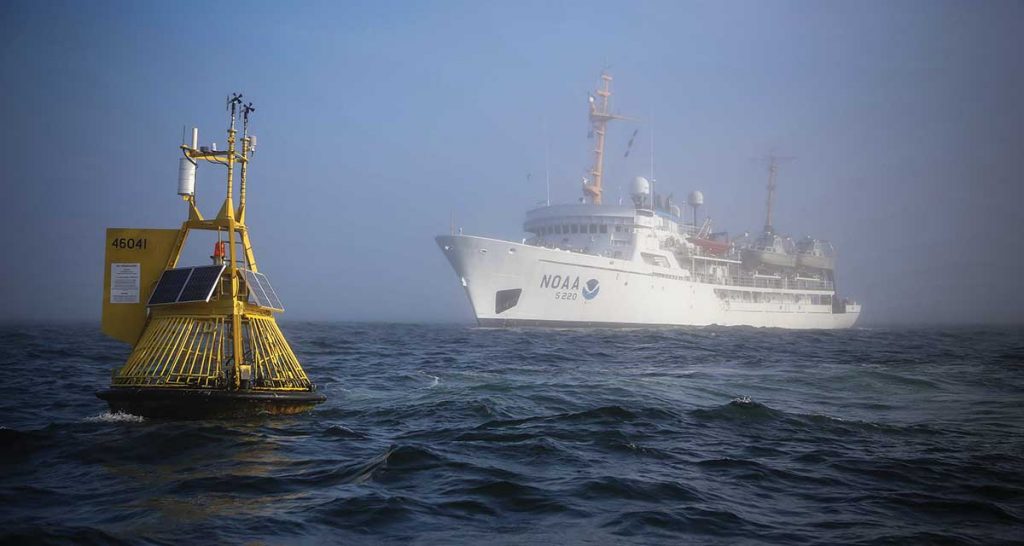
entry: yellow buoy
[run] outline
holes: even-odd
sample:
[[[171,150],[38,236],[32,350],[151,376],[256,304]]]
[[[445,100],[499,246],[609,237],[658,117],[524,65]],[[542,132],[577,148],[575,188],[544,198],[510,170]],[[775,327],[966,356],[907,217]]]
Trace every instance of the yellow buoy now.
[[[245,223],[247,167],[255,148],[256,138],[247,133],[252,104],[242,104],[240,93],[228,100],[230,115],[227,151],[198,145],[198,131],[193,129],[191,146],[183,144],[177,191],[187,204],[188,216],[179,229],[107,229],[102,327],[105,334],[134,346],[126,363],[114,373],[110,388],[96,394],[108,402],[112,410],[152,417],[225,417],[264,414],[290,414],[305,411],[326,399],[309,380],[273,317],[284,309],[267,277],[259,272]],[[216,217],[207,221],[198,210],[194,189],[196,168],[199,160],[227,167],[226,197]],[[178,262],[190,231],[216,231],[217,239],[210,265],[179,267]],[[233,199],[233,178],[236,165],[240,167],[238,207]],[[240,112],[242,121],[241,153],[238,154],[236,121]]]

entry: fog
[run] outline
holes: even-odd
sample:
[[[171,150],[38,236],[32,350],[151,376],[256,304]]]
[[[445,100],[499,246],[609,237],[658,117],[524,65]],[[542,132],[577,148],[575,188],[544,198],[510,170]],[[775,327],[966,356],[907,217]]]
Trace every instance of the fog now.
[[[201,142],[225,144],[225,95],[240,91],[257,105],[252,127],[260,143],[251,167],[248,220],[260,268],[270,276],[292,320],[472,321],[470,305],[433,237],[448,231],[451,217],[467,233],[520,240],[524,212],[546,199],[546,173],[553,202],[574,202],[590,160],[586,101],[604,69],[613,75],[613,110],[640,120],[611,125],[606,160],[606,201],[616,201],[632,176],[649,176],[651,134],[659,193],[701,191],[716,228],[737,233],[762,227],[767,173],[757,158],[773,151],[796,157],[779,170],[775,226],[782,233],[830,239],[838,248],[838,289],[865,306],[860,324],[1001,323],[1024,321],[1024,243],[1024,179],[1024,2],[465,2],[265,3],[47,2],[8,1],[0,4],[0,157],[2,244],[0,291],[4,320],[99,319],[105,227],[178,227],[186,211],[175,190],[182,127],[199,126]],[[203,212],[214,214],[223,195],[223,169],[202,165],[197,190]],[[633,130],[639,129],[630,157],[622,157]]]

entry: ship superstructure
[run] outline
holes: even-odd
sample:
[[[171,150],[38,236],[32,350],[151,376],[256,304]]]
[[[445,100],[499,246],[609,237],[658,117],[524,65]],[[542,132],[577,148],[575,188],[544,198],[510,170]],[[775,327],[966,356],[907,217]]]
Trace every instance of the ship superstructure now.
[[[487,326],[539,325],[543,326],[730,325],[827,329],[852,327],[859,315],[860,305],[836,296],[835,251],[828,242],[807,237],[795,243],[775,232],[772,215],[779,158],[768,158],[769,177],[765,227],[758,236],[730,239],[726,233],[713,233],[710,217],[698,222],[698,212],[703,203],[703,193],[694,190],[686,200],[693,213],[685,220],[682,207],[654,192],[648,179],[636,176],[630,187],[631,204],[604,204],[602,194],[604,145],[608,122],[619,118],[609,110],[611,75],[602,74],[602,85],[590,98],[590,119],[596,143],[590,177],[584,181],[581,203],[548,205],[528,211],[523,228],[528,235],[521,243],[453,233],[435,238],[467,293],[478,323]]]

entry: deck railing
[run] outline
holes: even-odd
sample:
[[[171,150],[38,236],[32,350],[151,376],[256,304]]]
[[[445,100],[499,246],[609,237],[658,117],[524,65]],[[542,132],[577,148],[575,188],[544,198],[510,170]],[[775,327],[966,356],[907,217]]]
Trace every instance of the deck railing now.
[[[706,274],[696,274],[693,278],[698,282],[731,286],[791,290],[834,290],[832,281],[801,279],[745,277],[718,277]]]

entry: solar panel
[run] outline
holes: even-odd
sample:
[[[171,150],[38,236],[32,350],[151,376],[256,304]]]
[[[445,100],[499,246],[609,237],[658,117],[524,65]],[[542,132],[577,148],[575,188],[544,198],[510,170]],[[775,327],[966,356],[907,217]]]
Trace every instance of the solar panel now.
[[[262,307],[283,311],[283,307],[276,293],[265,275],[248,270],[242,270],[249,288],[249,302]]]
[[[262,307],[270,307],[269,301],[258,280],[253,272],[249,270],[243,270],[243,274],[245,278],[249,291],[249,302]]]
[[[148,306],[209,300],[224,269],[224,265],[212,266],[188,267],[165,270],[153,291],[149,300]]]
[[[225,265],[216,265],[214,266],[204,266],[191,268],[192,272],[177,299],[177,303],[192,302],[208,302],[225,268]]]
[[[149,300],[148,305],[155,305],[175,303],[191,272],[192,268],[178,268],[174,269],[165,270],[153,291]]]
[[[283,311],[283,306],[275,291],[272,287],[267,277],[261,273],[255,273],[255,274],[259,281],[261,287],[265,293],[270,307],[274,309],[281,310]]]

